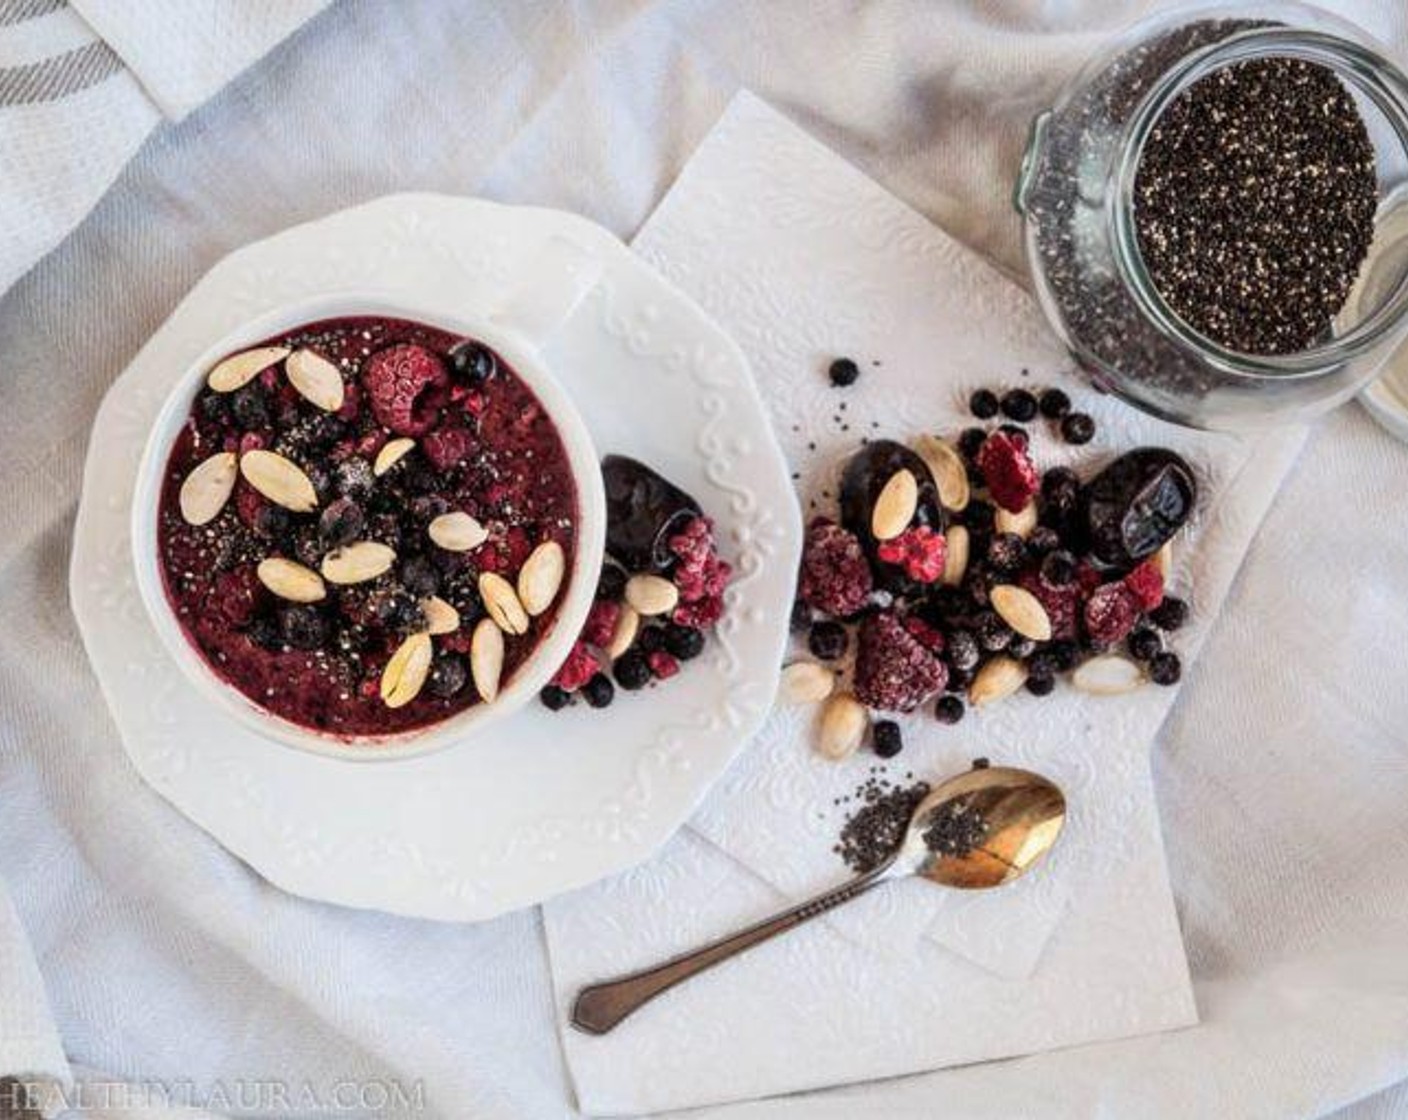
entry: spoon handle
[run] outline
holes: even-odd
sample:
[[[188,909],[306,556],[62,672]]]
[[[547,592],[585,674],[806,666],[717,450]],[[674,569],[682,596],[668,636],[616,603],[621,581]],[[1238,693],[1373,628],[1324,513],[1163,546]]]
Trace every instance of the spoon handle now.
[[[582,989],[574,1004],[571,1020],[573,1026],[589,1034],[604,1034],[650,1000],[672,987],[728,959],[859,896],[887,878],[891,865],[887,863],[786,911],[734,934],[655,966]]]

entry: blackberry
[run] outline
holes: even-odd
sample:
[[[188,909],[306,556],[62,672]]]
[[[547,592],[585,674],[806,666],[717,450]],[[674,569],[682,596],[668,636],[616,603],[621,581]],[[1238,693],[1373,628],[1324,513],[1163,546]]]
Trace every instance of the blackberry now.
[[[1149,661],[1163,652],[1163,642],[1158,630],[1151,628],[1142,628],[1134,631],[1127,640],[1127,647],[1131,656],[1140,661]]]
[[[245,633],[251,642],[266,650],[275,648],[280,642],[280,627],[274,619],[266,615],[262,615],[253,619],[245,629]]]
[[[362,510],[352,499],[344,497],[336,500],[327,506],[319,517],[318,526],[318,533],[329,547],[334,548],[349,544],[361,538],[365,525],[365,518]]]
[[[1015,635],[1008,644],[1007,651],[1008,655],[1019,660],[1025,660],[1034,654],[1037,644],[1034,640],[1021,635]]]
[[[477,342],[467,341],[456,346],[448,352],[447,359],[452,374],[469,385],[478,387],[491,379],[497,373],[497,361],[493,352]]]
[[[463,689],[469,678],[468,666],[464,657],[454,653],[446,653],[436,657],[432,665],[426,684],[427,691],[435,697],[447,699],[456,695]]]
[[[565,690],[558,686],[549,684],[540,690],[539,697],[541,703],[550,710],[557,711],[567,706],[571,701],[571,695]]]
[[[1067,672],[1074,668],[1079,658],[1079,648],[1076,642],[1068,639],[1059,639],[1050,643],[1043,654],[1050,656],[1057,672]]]
[[[965,576],[963,589],[971,603],[974,607],[979,609],[986,608],[989,603],[989,596],[986,572],[980,567],[976,567]]]
[[[623,569],[613,563],[604,564],[599,577],[595,597],[600,600],[620,601],[623,597],[626,583],[628,578]]]
[[[877,756],[887,759],[894,757],[900,753],[903,748],[903,737],[899,726],[894,720],[883,720],[875,723],[872,730],[872,748]]]
[[[963,524],[971,531],[991,531],[994,525],[996,513],[994,506],[987,502],[979,500],[972,500],[962,513]]]
[[[812,610],[803,600],[797,599],[793,603],[789,620],[789,629],[795,633],[800,633],[808,630],[812,622]]]
[[[230,395],[207,390],[202,395],[199,400],[199,412],[203,419],[214,422],[224,421],[230,415]]]
[[[994,653],[1006,650],[1014,638],[1014,632],[995,612],[987,611],[977,616],[974,622],[975,634],[979,645],[985,652]]]
[[[950,725],[958,723],[965,716],[966,706],[962,699],[955,695],[943,695],[935,702],[934,715],[937,721],[943,724]]]
[[[617,684],[623,689],[633,691],[643,688],[652,678],[651,670],[644,654],[638,650],[630,650],[616,659],[613,665],[613,672]]]
[[[978,389],[969,398],[969,408],[972,415],[979,419],[990,419],[996,416],[1000,406],[998,397],[994,392],[988,389]]]
[[[1042,479],[1041,492],[1045,504],[1063,515],[1074,511],[1078,503],[1081,485],[1079,478],[1074,471],[1066,467],[1054,467],[1045,472]]]
[[[975,459],[986,437],[985,429],[975,427],[971,427],[964,430],[958,438],[957,445],[962,456],[969,461]]]
[[[1164,652],[1155,656],[1149,663],[1149,676],[1157,685],[1170,686],[1177,683],[1181,676],[1181,662],[1177,655],[1171,652]]]
[[[1161,603],[1148,614],[1148,619],[1158,627],[1169,632],[1176,631],[1186,623],[1188,615],[1188,605],[1184,600],[1170,596],[1165,596]]]
[[[644,653],[648,654],[660,651],[663,647],[664,637],[662,627],[652,625],[641,629],[636,640],[636,646]]]
[[[1074,555],[1066,550],[1058,550],[1047,554],[1042,560],[1040,570],[1041,579],[1053,587],[1066,587],[1075,582],[1078,564]]]
[[[231,410],[237,423],[246,431],[265,428],[270,422],[266,392],[257,380],[249,383],[234,392],[231,396]]]
[[[1009,436],[1018,446],[1024,450],[1030,446],[1030,435],[1027,429],[1015,423],[1003,423],[997,430]]]
[[[1044,555],[1052,552],[1060,548],[1062,541],[1060,534],[1054,529],[1048,526],[1038,525],[1028,536],[1026,541],[1028,549],[1032,554]]]
[[[1061,420],[1060,429],[1062,437],[1067,443],[1074,445],[1083,445],[1089,442],[1095,434],[1096,426],[1094,419],[1089,414],[1078,412],[1070,412]]]
[[[1038,403],[1035,397],[1030,391],[1021,388],[1009,391],[1002,398],[1000,404],[1002,414],[1011,420],[1024,423],[1030,421],[1037,415]]]
[[[1071,404],[1069,397],[1065,392],[1057,388],[1049,388],[1042,393],[1038,402],[1041,415],[1049,419],[1059,419],[1069,412]]]
[[[375,480],[372,468],[366,459],[357,456],[353,456],[339,462],[334,469],[334,486],[339,494],[361,501],[370,495],[374,487]]]
[[[1028,692],[1036,696],[1046,696],[1052,693],[1056,683],[1054,677],[1035,677],[1029,675],[1025,682],[1025,686]]]
[[[603,673],[598,672],[590,678],[581,690],[582,694],[588,705],[594,708],[604,708],[610,705],[614,699],[615,689],[610,679]]]
[[[301,605],[283,608],[279,614],[279,630],[283,643],[292,648],[302,650],[315,650],[321,648],[326,640],[328,631],[327,624],[321,613],[314,607]]]
[[[665,625],[664,638],[664,648],[679,661],[691,660],[701,653],[705,644],[705,635],[698,629],[673,623]]]
[[[981,657],[981,648],[974,634],[966,630],[954,630],[948,634],[944,651],[945,659],[952,670],[965,671],[975,669]]]
[[[1026,544],[1020,536],[1014,533],[998,533],[992,539],[986,552],[988,564],[997,571],[1003,573],[1014,573],[1022,567],[1026,558]]]
[[[808,648],[813,655],[822,660],[830,661],[840,659],[846,652],[849,640],[845,627],[838,622],[830,621],[820,621],[813,625],[808,635]]]
[[[860,371],[856,361],[845,357],[834,360],[829,366],[828,375],[832,385],[838,387],[847,387],[855,383],[860,375]]]
[[[408,558],[400,565],[399,576],[401,582],[408,592],[418,598],[434,595],[438,592],[440,583],[440,574],[433,562],[423,555],[416,554]]]

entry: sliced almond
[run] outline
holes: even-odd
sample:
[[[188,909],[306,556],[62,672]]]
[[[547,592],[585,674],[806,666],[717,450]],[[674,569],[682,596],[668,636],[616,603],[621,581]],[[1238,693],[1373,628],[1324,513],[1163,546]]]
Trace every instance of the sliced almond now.
[[[461,616],[455,607],[440,597],[432,595],[421,600],[420,606],[427,622],[427,632],[434,636],[452,633],[460,628]]]
[[[871,526],[872,534],[877,540],[883,541],[893,539],[903,533],[913,519],[918,503],[918,482],[913,473],[906,469],[900,469],[891,476],[877,496],[872,512]]]
[[[323,576],[330,582],[341,585],[351,585],[375,579],[389,571],[396,559],[396,552],[390,547],[377,541],[363,540],[333,550],[324,556],[320,565]]]
[[[624,604],[621,608],[609,643],[605,650],[608,657],[614,660],[626,652],[634,642],[639,631],[640,614],[628,604]]]
[[[1000,533],[1014,533],[1025,540],[1037,526],[1038,522],[1037,508],[1034,502],[1030,502],[1021,510],[1014,513],[999,506],[994,517],[994,529]]]
[[[201,526],[210,522],[222,511],[233,490],[237,475],[237,458],[234,452],[219,452],[202,461],[188,474],[179,491],[179,506],[183,519],[190,525]]]
[[[380,683],[380,694],[384,704],[390,708],[399,708],[409,703],[418,695],[428,676],[431,666],[433,650],[430,636],[423,631],[407,637],[397,649],[385,666]]]
[[[291,602],[306,603],[321,601],[327,595],[324,582],[317,572],[286,558],[270,557],[261,561],[256,568],[256,576],[269,591],[280,598]]]
[[[285,370],[290,383],[304,398],[317,407],[334,413],[343,407],[345,388],[341,372],[333,362],[310,349],[299,349],[288,355],[285,361]]]
[[[512,584],[495,572],[484,572],[478,576],[478,589],[486,610],[498,627],[506,633],[514,635],[524,635],[529,627],[529,618],[522,605]]]
[[[641,616],[650,617],[666,614],[672,611],[678,603],[679,593],[675,585],[665,578],[651,574],[636,574],[628,580],[625,589],[625,599]]]
[[[830,760],[841,760],[855,753],[863,741],[869,724],[868,710],[850,693],[840,693],[830,697],[822,711],[816,745],[817,751]]]
[[[470,662],[472,679],[482,699],[486,702],[493,702],[498,695],[504,660],[505,647],[502,629],[491,619],[485,618],[477,624],[471,639]]]
[[[1155,566],[1165,584],[1170,580],[1172,568],[1172,544],[1169,540],[1155,554],[1153,558]]]
[[[999,585],[992,588],[989,593],[990,603],[996,613],[1019,635],[1038,642],[1050,641],[1052,635],[1052,625],[1048,614],[1041,602],[1029,591],[1024,588],[1012,585]]]
[[[927,434],[919,436],[914,448],[928,468],[936,486],[941,504],[949,510],[959,512],[966,508],[971,496],[970,484],[966,467],[960,455],[952,447],[935,436]]]
[[[980,668],[969,688],[969,701],[975,708],[994,703],[1011,695],[1021,688],[1027,677],[1027,671],[1021,662],[1009,657],[1003,656],[991,659]]]
[[[286,347],[264,347],[244,351],[225,358],[214,367],[207,376],[207,385],[216,392],[227,393],[241,388],[265,369],[285,359],[291,351]]]
[[[951,525],[945,533],[946,545],[944,570],[941,576],[941,584],[948,586],[957,586],[961,584],[966,573],[969,560],[971,536],[968,529],[961,525]]]
[[[830,696],[834,689],[836,678],[832,670],[817,662],[801,661],[786,665],[782,670],[779,691],[779,702],[785,705],[796,706],[820,702]]]
[[[308,476],[293,462],[274,452],[263,449],[256,449],[244,453],[239,460],[240,473],[251,486],[270,501],[294,512],[308,512],[316,508],[318,503],[316,492]]]
[[[467,512],[455,511],[438,516],[429,523],[428,532],[431,539],[437,546],[452,552],[467,552],[480,546],[489,538],[488,530]]]
[[[1099,695],[1115,695],[1130,692],[1144,683],[1144,673],[1140,666],[1129,659],[1116,655],[1107,655],[1090,659],[1080,665],[1071,676],[1073,686],[1085,693]]]
[[[377,477],[384,475],[410,451],[415,447],[415,440],[408,437],[400,437],[389,441],[382,446],[375,458],[373,464],[373,474]]]
[[[537,616],[547,610],[557,596],[565,575],[565,552],[557,541],[547,540],[535,547],[524,562],[517,578],[517,591],[520,602],[530,616]]]

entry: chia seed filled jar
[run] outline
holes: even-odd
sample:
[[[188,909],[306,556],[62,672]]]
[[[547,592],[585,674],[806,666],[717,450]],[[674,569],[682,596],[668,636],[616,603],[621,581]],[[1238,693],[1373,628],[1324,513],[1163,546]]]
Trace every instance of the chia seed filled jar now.
[[[1015,205],[1024,218],[1026,251],[1038,298],[1058,335],[1098,386],[1157,416],[1201,429],[1240,429],[1304,419],[1345,401],[1371,380],[1408,332],[1408,192],[1408,80],[1358,28],[1317,8],[1278,2],[1226,8],[1186,8],[1137,25],[1118,36],[1069,82],[1052,108],[1036,117],[1015,192]],[[1136,229],[1135,179],[1150,135],[1169,106],[1199,80],[1240,62],[1291,58],[1324,67],[1338,78],[1362,118],[1372,144],[1377,193],[1371,244],[1342,308],[1309,346],[1286,354],[1243,353],[1218,343],[1177,314],[1151,278]]]

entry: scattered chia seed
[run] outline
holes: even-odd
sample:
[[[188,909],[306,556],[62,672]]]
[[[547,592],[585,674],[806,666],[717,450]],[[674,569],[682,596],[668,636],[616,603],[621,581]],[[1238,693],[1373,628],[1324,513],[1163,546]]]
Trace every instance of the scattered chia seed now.
[[[861,805],[844,823],[833,851],[857,874],[868,872],[883,863],[895,850],[903,838],[913,813],[930,791],[930,786],[922,781],[902,786],[892,784],[888,779],[872,770],[871,776],[855,790],[849,799],[859,801]]]

